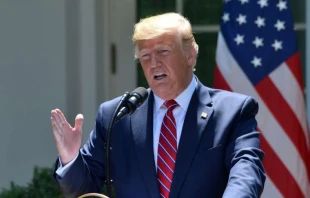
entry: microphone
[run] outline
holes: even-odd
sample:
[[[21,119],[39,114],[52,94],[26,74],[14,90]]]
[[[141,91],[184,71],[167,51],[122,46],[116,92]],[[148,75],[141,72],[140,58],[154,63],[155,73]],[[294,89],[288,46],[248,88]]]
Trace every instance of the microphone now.
[[[108,197],[111,197],[112,193],[112,181],[110,177],[110,153],[111,147],[110,147],[112,131],[112,127],[115,123],[119,121],[124,117],[129,114],[130,115],[139,107],[141,106],[148,96],[148,93],[146,89],[142,87],[138,87],[132,92],[130,94],[127,92],[122,96],[118,105],[114,112],[114,113],[111,120],[110,121],[106,136],[106,143],[105,147],[106,151],[106,182]]]
[[[127,115],[130,115],[135,112],[136,109],[142,105],[147,98],[148,97],[148,93],[146,89],[142,87],[139,87],[130,93],[130,94],[127,100],[125,100],[122,106],[118,112],[116,118],[115,123],[119,121],[124,117]]]

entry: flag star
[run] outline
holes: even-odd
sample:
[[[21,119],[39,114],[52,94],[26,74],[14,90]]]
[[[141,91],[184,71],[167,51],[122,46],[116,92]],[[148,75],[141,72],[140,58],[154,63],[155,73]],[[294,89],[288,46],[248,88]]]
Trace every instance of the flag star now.
[[[275,40],[273,44],[272,43],[272,47],[276,50],[274,51],[277,51],[283,48],[282,45],[282,41]]]
[[[268,0],[259,0],[257,3],[259,4],[261,8],[269,6],[268,5]]]
[[[246,15],[239,14],[238,18],[235,20],[238,21],[239,25],[245,24],[246,22]]]
[[[263,38],[255,37],[255,41],[254,39],[253,43],[256,47],[257,48],[261,46],[263,46]]]
[[[260,18],[262,17],[258,16],[255,22],[259,28],[263,26],[265,26],[265,18]]]
[[[277,5],[277,6],[279,9],[281,11],[285,9],[287,9],[287,3],[286,5],[287,2],[280,0],[278,4]]]
[[[223,19],[224,23],[230,20],[229,15],[229,13],[224,13],[223,17],[222,15],[222,21]]]
[[[249,3],[249,0],[238,0],[240,1],[242,5],[246,3]]]
[[[261,64],[262,59],[255,56],[254,56],[253,60],[251,62],[254,66],[256,69],[258,66],[262,66],[262,62]]]
[[[239,44],[244,43],[244,35],[241,35],[237,34],[236,38],[233,40],[238,44],[236,45],[241,45]]]
[[[286,29],[285,28],[285,22],[283,21],[277,20],[277,23],[273,26],[279,31]]]

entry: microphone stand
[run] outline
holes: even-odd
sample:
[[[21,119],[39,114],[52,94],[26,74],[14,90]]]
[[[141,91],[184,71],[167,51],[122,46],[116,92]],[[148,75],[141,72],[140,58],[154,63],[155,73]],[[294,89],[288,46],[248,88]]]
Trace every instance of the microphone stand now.
[[[112,196],[112,183],[111,185],[112,180],[110,178],[110,151],[112,148],[110,147],[111,137],[112,133],[111,135],[112,128],[115,123],[117,114],[120,109],[124,103],[130,96],[129,92],[125,92],[120,101],[116,109],[115,110],[111,120],[110,121],[107,132],[106,137],[106,147],[105,145],[106,151],[106,168],[105,166],[106,174],[106,181],[108,197],[111,198]]]

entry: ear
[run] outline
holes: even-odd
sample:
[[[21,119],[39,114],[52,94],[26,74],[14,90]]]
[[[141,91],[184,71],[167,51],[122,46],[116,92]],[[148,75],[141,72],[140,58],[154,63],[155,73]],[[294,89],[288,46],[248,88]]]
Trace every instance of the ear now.
[[[192,66],[196,60],[197,54],[196,49],[195,51],[194,47],[191,47],[188,52],[187,57],[187,61],[189,66]]]

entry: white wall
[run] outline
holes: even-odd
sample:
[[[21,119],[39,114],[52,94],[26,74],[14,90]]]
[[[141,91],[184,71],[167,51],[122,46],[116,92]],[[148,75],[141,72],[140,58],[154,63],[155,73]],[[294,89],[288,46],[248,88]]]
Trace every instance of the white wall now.
[[[30,181],[34,165],[42,167],[52,167],[54,161],[53,160],[57,155],[51,130],[50,119],[50,109],[57,107],[65,109],[66,98],[65,75],[65,44],[64,5],[64,1],[47,1],[29,0],[25,1],[11,0],[0,0],[0,125],[1,129],[0,138],[0,187],[7,187],[11,180],[19,184],[23,184]]]
[[[135,17],[136,15],[136,5],[135,0],[114,0],[110,2],[110,26],[109,30],[110,36],[110,41],[116,45],[116,52],[117,56],[116,65],[116,73],[110,76],[110,87],[111,87],[109,95],[113,96],[113,97],[121,95],[126,91],[132,91],[135,87],[137,83],[137,72],[136,65],[134,59],[134,52],[131,38],[133,31],[133,26],[136,21]]]
[[[57,154],[50,122],[50,111],[55,108],[61,108],[72,125],[77,113],[81,113],[85,116],[83,138],[85,142],[93,126],[96,112],[99,104],[104,101],[134,89],[136,85],[136,67],[132,51],[132,44],[130,39],[135,18],[135,0],[109,0],[22,0],[0,0],[0,137],[0,189],[8,187],[11,181],[20,185],[24,185],[31,180],[34,166],[45,167],[53,167]],[[113,41],[117,46],[117,70],[116,74],[111,74],[110,59],[110,45]],[[122,11],[126,8],[126,12]]]

